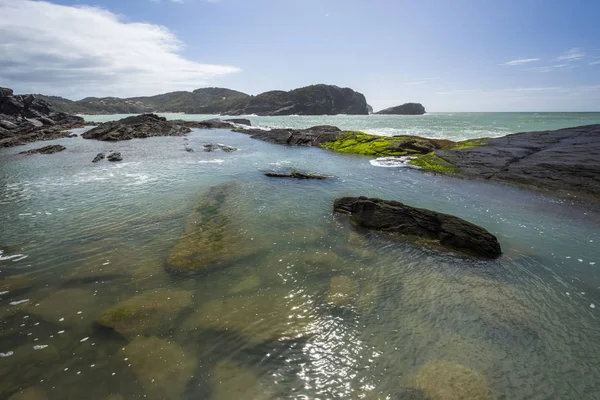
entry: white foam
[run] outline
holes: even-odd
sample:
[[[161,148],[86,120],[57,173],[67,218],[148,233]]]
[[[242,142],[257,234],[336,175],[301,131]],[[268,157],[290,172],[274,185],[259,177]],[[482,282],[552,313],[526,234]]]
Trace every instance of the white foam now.
[[[25,300],[14,301],[10,303],[9,304],[13,306],[19,305],[20,304],[25,303],[29,301],[29,299],[23,299]]]
[[[4,295],[9,293],[9,291],[2,291],[1,293],[0,291],[0,296]]]
[[[44,349],[48,347],[48,345],[37,345],[32,348],[35,350],[40,350]]]
[[[13,351],[9,351],[5,353],[0,352],[0,358],[9,357],[13,355],[14,353]]]
[[[27,256],[23,254],[19,254],[8,256],[2,256],[2,252],[0,252],[0,261],[4,261],[18,258],[19,259],[14,261],[17,261],[26,257],[28,257]]]
[[[216,159],[212,160],[202,160],[197,162],[202,164],[206,163],[207,165],[208,163],[212,163],[219,164],[224,163],[225,160],[221,159]]]
[[[416,157],[405,156],[403,157],[384,157],[373,159],[369,161],[371,165],[378,167],[391,168],[412,168],[419,169],[419,167],[408,163]]]

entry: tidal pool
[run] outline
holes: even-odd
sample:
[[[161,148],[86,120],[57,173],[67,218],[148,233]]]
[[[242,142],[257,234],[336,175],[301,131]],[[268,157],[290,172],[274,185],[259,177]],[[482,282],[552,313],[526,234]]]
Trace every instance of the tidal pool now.
[[[314,148],[288,148],[254,140],[245,135],[222,130],[196,130],[186,138],[156,138],[110,143],[75,138],[51,141],[68,149],[53,155],[22,156],[17,154],[40,143],[0,151],[0,398],[23,399],[333,399],[600,399],[600,278],[600,214],[599,209],[507,186],[441,177],[406,168],[381,168],[370,164],[368,157],[338,154]],[[376,233],[357,230],[331,212],[334,198],[348,195],[380,197],[460,216],[496,234],[505,254],[496,261],[482,261],[402,243]],[[262,172],[294,168],[333,176],[326,181],[301,181],[266,178]],[[119,151],[125,157],[122,163],[90,163],[98,152]],[[201,151],[206,143],[221,143],[239,148],[233,153]],[[206,266],[190,269],[179,261],[194,256]]]

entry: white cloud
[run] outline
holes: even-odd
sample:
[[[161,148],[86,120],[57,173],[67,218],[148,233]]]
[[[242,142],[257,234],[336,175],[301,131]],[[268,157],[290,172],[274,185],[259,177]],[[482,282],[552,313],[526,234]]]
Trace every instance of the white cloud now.
[[[501,65],[507,65],[512,66],[521,65],[527,63],[538,61],[541,59],[539,58],[529,58],[525,59],[519,59],[510,61],[503,64]]]
[[[475,93],[482,92],[482,90],[480,89],[455,89],[457,90],[441,91],[434,93],[437,95],[450,95],[466,93]]]
[[[173,90],[187,90],[206,85],[211,79],[240,71],[238,67],[206,64],[187,59],[180,54],[184,44],[165,27],[146,23],[129,22],[109,11],[94,7],[82,6],[63,6],[42,1],[20,0],[0,0],[0,83],[5,86],[11,86],[20,91],[39,92],[75,97],[90,95],[136,95],[153,94]]]
[[[568,62],[577,61],[585,57],[585,53],[579,48],[571,48],[555,59],[558,61],[564,61]]]
[[[558,70],[562,70],[573,69],[575,65],[571,64],[555,64],[557,65],[546,66],[531,68],[530,69],[530,70],[547,73],[548,72],[552,72]]]
[[[425,78],[417,79],[416,80],[404,82],[403,84],[406,85],[419,85],[431,83],[431,82],[439,80],[439,78],[437,77],[429,77]]]
[[[600,64],[600,60],[595,61],[591,62],[590,61],[589,65],[598,65]]]

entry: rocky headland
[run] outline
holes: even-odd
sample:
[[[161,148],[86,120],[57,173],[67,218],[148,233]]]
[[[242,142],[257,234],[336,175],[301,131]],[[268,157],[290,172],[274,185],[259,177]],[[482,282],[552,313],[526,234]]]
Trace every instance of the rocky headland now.
[[[0,147],[9,147],[33,142],[41,140],[50,140],[67,137],[71,134],[69,130],[85,125],[83,118],[58,111],[47,102],[33,95],[15,95],[11,89],[0,87]]]
[[[380,115],[422,115],[426,113],[425,109],[423,105],[419,103],[406,103],[401,105],[384,109],[384,110],[374,113]]]
[[[83,134],[82,137],[86,139],[93,139],[105,141],[111,141],[130,140],[136,138],[145,138],[159,136],[182,136],[192,131],[189,127],[178,124],[153,114],[141,114],[143,115],[128,117],[120,120],[103,123]]]

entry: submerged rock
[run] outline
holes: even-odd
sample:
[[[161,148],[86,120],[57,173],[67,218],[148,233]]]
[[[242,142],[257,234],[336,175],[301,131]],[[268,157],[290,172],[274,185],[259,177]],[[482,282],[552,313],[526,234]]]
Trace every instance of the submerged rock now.
[[[328,176],[311,173],[305,173],[294,169],[288,173],[278,172],[268,172],[263,175],[268,177],[283,178],[306,179],[323,180],[328,179]]]
[[[50,145],[41,148],[24,151],[18,154],[32,155],[35,154],[52,154],[66,150],[66,147],[65,147],[61,145]]]
[[[108,155],[107,160],[111,162],[116,162],[124,160],[120,152],[115,152]]]
[[[498,258],[501,254],[501,249],[496,237],[483,228],[457,217],[429,210],[411,207],[399,202],[365,197],[347,197],[336,199],[334,203],[334,212],[350,215],[352,222],[366,228],[379,230],[385,232],[399,234],[416,238],[430,240],[444,247],[480,257],[487,258]]]
[[[428,362],[418,373],[415,378],[415,383],[416,387],[432,400],[487,400],[489,397],[489,391],[485,377],[480,373],[462,365],[440,360]]]
[[[177,400],[183,398],[188,383],[195,373],[197,365],[197,360],[189,354],[178,344],[154,337],[137,337],[124,347],[122,354],[126,357],[143,388],[148,398],[159,400]]]
[[[86,139],[93,139],[105,141],[111,141],[128,140],[136,138],[145,138],[159,136],[182,136],[192,131],[189,127],[181,125],[176,121],[167,121],[165,117],[160,117],[154,114],[145,114],[141,115],[129,117],[120,120],[103,123],[85,133],[81,136]]]
[[[48,398],[45,392],[38,388],[32,387],[34,388],[29,388],[18,392],[9,397],[8,400],[47,400]]]
[[[104,159],[105,158],[105,154],[104,153],[100,153],[95,156],[95,158],[91,161],[94,163],[96,163]]]
[[[147,335],[158,334],[163,327],[169,326],[172,322],[182,310],[192,305],[192,291],[169,289],[158,289],[145,292],[121,302],[103,312],[97,320],[98,324],[105,327],[111,328],[126,338],[130,338],[143,334]]]
[[[182,328],[188,331],[215,330],[225,331],[242,337],[251,344],[256,345],[267,342],[288,339],[296,339],[306,337],[311,334],[310,324],[315,321],[316,317],[311,309],[300,296],[290,296],[289,292],[281,289],[270,289],[212,301],[202,304],[183,324]]]
[[[25,275],[14,275],[0,280],[0,292],[9,292],[6,294],[14,295],[28,290],[32,288],[36,283],[35,279]]]
[[[329,292],[327,298],[327,302],[332,305],[337,307],[348,306],[355,300],[358,290],[358,286],[352,278],[343,275],[341,276],[335,276],[331,278]]]
[[[212,400],[228,400],[241,399],[264,400],[274,399],[277,397],[269,389],[260,383],[258,375],[249,368],[241,365],[234,361],[222,361],[217,364],[211,377],[212,395]]]
[[[379,115],[421,115],[426,113],[425,109],[423,105],[419,103],[406,103],[401,105],[388,108],[375,113]]]
[[[236,207],[234,202],[239,186],[235,181],[211,187],[207,192],[203,194],[193,213],[188,219],[185,231],[169,254],[167,260],[167,269],[174,272],[199,272],[243,258],[257,251],[257,243],[249,241],[244,234],[244,230],[237,225],[237,218],[234,212]]]

